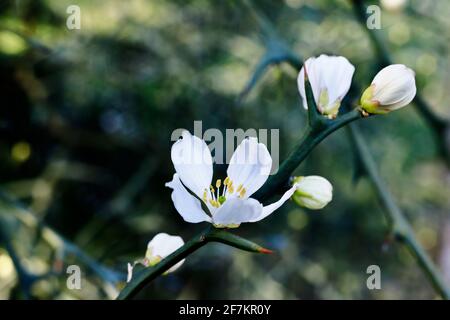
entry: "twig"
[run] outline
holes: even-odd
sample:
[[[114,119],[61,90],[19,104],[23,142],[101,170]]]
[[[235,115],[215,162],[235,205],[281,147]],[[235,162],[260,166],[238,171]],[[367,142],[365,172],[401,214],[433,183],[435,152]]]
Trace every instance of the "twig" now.
[[[273,252],[243,238],[239,237],[221,229],[216,229],[210,226],[186,243],[180,248],[153,267],[144,269],[134,277],[120,293],[117,299],[122,300],[133,298],[142,288],[157,277],[161,275],[172,266],[208,243],[213,242],[223,243],[240,249],[246,251],[267,254]]]
[[[270,194],[273,194],[273,190],[278,190],[288,185],[288,181],[292,173],[314,148],[329,135],[335,131],[351,122],[362,118],[361,112],[357,108],[333,120],[326,119],[325,117],[321,116],[319,122],[308,126],[305,133],[296,146],[291,152],[288,157],[281,165],[277,174],[271,176],[262,188],[254,196],[256,199],[263,200],[267,198]],[[312,105],[308,99],[308,106]]]
[[[9,215],[13,216],[27,226],[31,228],[38,229],[42,232],[43,239],[56,250],[64,253],[68,253],[72,254],[85,264],[101,279],[106,282],[114,285],[125,278],[123,275],[105,266],[98,263],[75,244],[64,238],[51,228],[37,219],[33,213],[29,211],[26,207],[5,193],[0,191],[0,206],[4,209],[1,211],[8,211]]]
[[[396,239],[404,244],[415,258],[424,272],[428,277],[430,281],[438,293],[445,299],[450,299],[450,290],[445,283],[442,276],[432,261],[417,240],[411,227],[400,208],[399,208],[388,189],[387,185],[383,181],[380,176],[375,162],[356,125],[351,125],[347,127],[349,133],[357,154],[365,171],[368,175],[373,185],[377,192],[379,198],[385,208],[384,212],[393,233]]]
[[[443,278],[425,251],[418,242],[409,224],[395,202],[391,194],[385,189],[383,189],[384,184],[379,177],[376,170],[376,165],[371,158],[361,157],[362,165],[371,167],[372,174],[375,179],[372,179],[378,193],[386,208],[386,214],[393,227],[393,231],[397,238],[404,243],[418,262],[423,271],[428,277],[436,290],[444,299],[450,299],[450,291],[442,279]],[[442,119],[435,117],[431,110],[421,97],[417,96],[415,102],[422,114],[434,128],[438,128],[442,129],[442,124],[445,123]],[[375,49],[380,51],[380,61],[389,64],[390,60],[386,50],[381,41],[377,40],[377,35],[369,31],[369,35],[373,38]],[[365,26],[365,9],[359,8],[361,14],[356,15]],[[301,65],[291,63],[292,66],[300,71]],[[299,157],[303,158],[306,157],[300,154]],[[308,109],[309,115],[311,115],[311,110]],[[355,2],[360,3],[358,0],[352,0]],[[280,171],[284,164],[280,165]],[[311,105],[308,99],[308,105]],[[296,152],[300,152],[297,148]],[[272,179],[277,179],[276,176]],[[354,124],[350,124],[352,127]]]
[[[287,184],[292,171],[296,169],[306,157],[322,140],[335,131],[349,123],[362,117],[360,111],[356,109],[341,116],[334,120],[330,120],[319,114],[313,95],[311,86],[307,80],[306,85],[307,98],[309,109],[309,117],[308,128],[304,136],[288,157],[282,164],[278,173],[270,178],[266,183],[261,192],[256,193],[254,197],[258,199],[263,199],[283,188],[285,184]],[[209,227],[199,235],[188,241],[185,245],[163,260],[154,267],[144,271],[123,289],[119,296],[119,299],[126,299],[133,296],[148,283],[163,273],[179,261],[207,243],[210,242],[220,242],[243,250],[264,253],[269,253],[268,250],[256,245],[245,239],[234,236],[224,230],[216,229]]]
[[[446,130],[450,127],[449,121],[440,117],[434,112],[429,104],[423,99],[422,95],[418,92],[415,97],[414,104],[421,115],[432,129],[438,141],[440,152],[449,167],[450,165],[450,151],[445,139]],[[366,31],[376,53],[375,57],[378,59],[378,67],[384,67],[393,63],[387,47],[376,30],[367,28],[366,23],[368,17],[366,9],[367,9],[362,0],[350,0],[355,16],[363,29]]]

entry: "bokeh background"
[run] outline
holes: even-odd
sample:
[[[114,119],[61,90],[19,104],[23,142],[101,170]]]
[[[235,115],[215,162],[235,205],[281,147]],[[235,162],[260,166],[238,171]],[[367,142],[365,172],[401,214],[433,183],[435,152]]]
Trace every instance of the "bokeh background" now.
[[[165,184],[173,175],[170,153],[172,131],[178,128],[193,130],[194,120],[203,120],[203,128],[280,129],[280,160],[284,159],[305,128],[305,115],[296,87],[296,70],[285,62],[269,67],[245,98],[238,98],[265,52],[263,22],[270,23],[280,39],[301,59],[324,53],[344,55],[356,66],[354,81],[360,88],[369,85],[377,58],[364,27],[356,20],[350,1],[302,0],[269,1],[155,0],[15,0],[0,0],[0,299],[113,299],[126,279],[126,263],[143,257],[148,241],[158,232],[177,234],[187,240],[205,226],[185,223],[174,208]],[[321,143],[295,173],[303,175],[317,174],[328,178],[334,185],[334,201],[322,211],[308,211],[289,203],[267,219],[255,224],[244,224],[234,232],[277,252],[272,255],[255,255],[218,244],[210,244],[189,257],[177,272],[158,279],[140,293],[139,298],[248,299],[432,299],[438,297],[408,251],[392,240],[374,189],[366,179],[355,180],[355,162],[348,136],[343,129]],[[417,237],[450,282],[450,171],[441,159],[431,130],[412,106],[388,115],[360,121],[364,138],[375,157],[383,178],[415,229]],[[437,114],[449,117],[449,1],[411,0],[393,11],[386,0],[381,12],[381,36],[394,61],[408,65],[416,71],[418,89]],[[66,268],[75,263],[83,270],[82,290],[68,290]],[[66,8],[73,3],[81,7],[81,30],[66,29]],[[382,290],[368,290],[366,268],[375,263],[382,270]]]

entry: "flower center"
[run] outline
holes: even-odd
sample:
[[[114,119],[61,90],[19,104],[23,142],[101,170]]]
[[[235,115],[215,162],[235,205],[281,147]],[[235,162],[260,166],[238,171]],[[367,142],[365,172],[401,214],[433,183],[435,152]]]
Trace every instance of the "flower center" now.
[[[206,204],[210,203],[213,207],[218,208],[224,203],[225,203],[228,197],[236,193],[237,197],[244,198],[246,192],[246,188],[241,184],[237,187],[236,191],[232,180],[227,176],[222,183],[222,179],[218,179],[215,184],[215,189],[212,184],[209,189],[210,193],[205,187],[202,200]],[[222,186],[222,191],[220,190]]]

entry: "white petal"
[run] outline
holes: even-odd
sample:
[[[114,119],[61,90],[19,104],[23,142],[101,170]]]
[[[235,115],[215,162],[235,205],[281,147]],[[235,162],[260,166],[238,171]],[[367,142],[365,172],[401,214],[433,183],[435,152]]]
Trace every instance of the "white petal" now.
[[[173,189],[171,196],[173,202],[176,209],[186,222],[195,223],[206,221],[210,222],[211,218],[203,211],[200,200],[191,195],[181,182],[177,173],[175,173],[171,182],[166,183],[166,186]]]
[[[134,266],[129,263],[127,265],[127,271],[128,269],[127,276],[127,283],[131,281],[133,273],[133,270]]]
[[[227,172],[228,177],[233,183],[235,189],[242,185],[246,190],[245,197],[249,197],[261,187],[266,181],[270,173],[272,165],[272,158],[265,145],[261,143],[254,137],[250,137],[243,140],[234,153],[231,159]]]
[[[182,138],[173,144],[171,152],[171,156],[175,169],[184,185],[201,198],[205,189],[209,190],[213,176],[212,157],[209,149],[204,140],[192,135],[187,131],[183,131]]]
[[[309,81],[311,85],[315,101],[318,108],[321,113],[331,112],[336,107],[336,103],[340,103],[349,90],[354,72],[355,68],[345,57],[339,56],[333,56],[321,55],[317,58],[309,58],[305,63]],[[306,96],[304,82],[304,67],[302,67],[297,80],[298,88],[305,108],[307,108]],[[321,93],[324,89],[328,94],[328,103],[325,105],[321,105],[319,100]]]
[[[271,214],[276,210],[282,206],[293,194],[296,191],[297,185],[293,185],[290,189],[286,191],[280,199],[274,203],[271,204],[263,207],[263,209],[260,215],[249,222],[254,222],[259,221],[265,218]]]
[[[355,68],[345,57],[339,56],[334,58],[333,62],[329,62],[330,66],[328,72],[325,72],[324,82],[329,94],[329,105],[334,104],[338,100],[342,100],[347,93],[350,88],[352,79],[355,69]],[[329,72],[329,70],[334,70],[334,72]]]
[[[147,250],[151,255],[151,257],[145,257],[150,260],[153,257],[160,258],[161,260],[165,258],[183,246],[184,242],[182,238],[178,236],[172,236],[166,233],[159,233],[147,244]],[[167,269],[167,273],[172,272],[179,268],[183,264],[184,260],[183,259],[168,270]]]
[[[320,65],[315,63],[316,57],[311,57],[306,60],[299,73],[297,80],[298,89],[300,94],[302,98],[303,106],[306,110],[308,107],[306,98],[305,83],[305,66],[307,71],[309,81],[312,89],[315,102],[318,104],[318,99],[320,95],[321,83],[321,79]]]
[[[372,82],[374,89],[372,100],[380,102],[381,108],[387,108],[390,110],[395,110],[410,103],[416,94],[416,88],[414,75],[414,71],[402,64],[393,64],[395,65],[390,65],[382,69],[374,78]]]
[[[250,222],[257,217],[261,215],[263,207],[261,203],[254,199],[251,198],[247,199],[233,198],[226,201],[216,212],[213,217],[213,222],[215,225],[224,226],[234,225],[236,226],[244,222]]]

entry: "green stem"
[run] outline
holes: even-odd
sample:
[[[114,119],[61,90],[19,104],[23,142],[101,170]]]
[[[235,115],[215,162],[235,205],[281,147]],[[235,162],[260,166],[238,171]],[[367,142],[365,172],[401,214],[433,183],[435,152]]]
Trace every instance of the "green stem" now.
[[[427,102],[423,98],[419,92],[417,92],[414,102],[416,109],[432,129],[438,141],[438,145],[440,153],[450,167],[450,151],[446,143],[444,134],[447,129],[450,126],[448,121],[442,118],[435,113]],[[351,0],[353,10],[354,14],[361,26],[367,33],[375,50],[378,61],[379,67],[384,67],[393,63],[388,50],[385,44],[376,30],[367,28],[366,23],[368,17],[366,9],[367,9],[362,0]]]
[[[333,120],[329,120],[321,115],[316,121],[308,126],[303,136],[288,156],[286,160],[281,164],[278,173],[271,176],[261,189],[253,196],[257,199],[262,200],[273,194],[274,190],[279,190],[287,186],[291,174],[317,145],[328,136],[335,131],[351,122],[361,118],[363,114],[357,109],[355,109]]]
[[[430,280],[436,290],[446,299],[450,298],[449,290],[443,281],[439,272],[431,260],[415,238],[410,226],[406,219],[379,176],[377,172],[375,163],[368,152],[361,153],[361,160],[363,165],[369,173],[381,200],[386,209],[385,215],[392,227],[398,239],[402,241],[417,260],[419,265]],[[419,112],[439,136],[440,145],[443,150],[443,154],[446,159],[450,159],[444,140],[441,135],[448,127],[447,122],[436,116],[432,111],[428,104],[417,93],[415,101],[416,106]],[[391,61],[387,50],[378,35],[370,30],[367,31],[377,53],[380,65],[389,65]],[[360,0],[351,0],[356,17],[366,31],[367,29],[365,25],[366,21],[366,8]],[[260,198],[265,197],[271,189],[265,186],[269,184],[278,185],[285,183],[284,179],[278,179],[278,173],[277,176],[272,176],[261,191],[256,195]],[[312,139],[309,127],[299,144],[305,143],[310,146]],[[296,148],[293,157],[303,158],[307,156],[303,154],[304,150]],[[299,71],[302,65],[297,61],[285,60]],[[359,148],[366,148],[363,141],[359,138]],[[289,165],[283,163],[283,172],[288,170]],[[351,131],[356,130],[353,125],[350,125]],[[291,56],[295,56],[292,52]],[[357,137],[353,133],[352,136]]]
[[[330,134],[349,123],[362,117],[361,113],[357,108],[333,120],[328,119],[320,114],[315,103],[311,86],[308,80],[305,78],[305,88],[309,109],[309,118],[307,130],[303,137],[288,157],[282,164],[278,173],[270,178],[265,184],[261,191],[254,196],[260,199],[272,194],[281,189],[288,181],[291,174],[313,149],[318,144]],[[247,240],[234,235],[222,229],[217,229],[209,227],[176,251],[151,268],[146,269],[137,275],[122,291],[119,295],[118,299],[127,299],[132,297],[144,287],[148,283],[169,269],[169,268],[209,242],[220,242],[246,251],[262,253],[271,253],[271,251],[261,247]]]
[[[159,276],[163,274],[174,265],[194,252],[208,243],[213,242],[222,243],[249,252],[269,254],[273,252],[250,241],[235,235],[223,229],[217,229],[212,226],[210,226],[204,230],[187,242],[181,247],[170,255],[154,266],[143,270],[135,275],[134,277],[125,287],[120,293],[117,299],[121,300],[130,299],[132,298],[149,283]]]
[[[436,291],[445,299],[450,299],[450,290],[445,283],[440,273],[432,261],[417,240],[411,227],[400,208],[398,206],[389,191],[387,186],[381,178],[378,172],[375,161],[372,156],[367,146],[360,135],[356,126],[350,125],[348,129],[358,155],[365,171],[368,175],[373,184],[382,203],[385,208],[384,212],[396,239],[404,244],[415,258],[422,269],[429,279]]]

